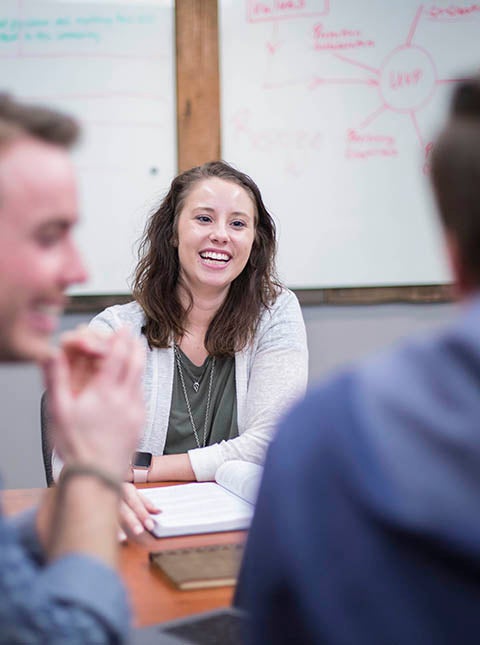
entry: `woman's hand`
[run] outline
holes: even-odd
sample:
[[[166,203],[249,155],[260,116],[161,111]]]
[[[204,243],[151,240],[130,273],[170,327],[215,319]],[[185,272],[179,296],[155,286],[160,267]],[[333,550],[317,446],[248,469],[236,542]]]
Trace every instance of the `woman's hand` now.
[[[157,514],[162,511],[154,506],[152,502],[146,498],[142,496],[140,491],[138,491],[132,483],[123,483],[123,499],[121,503],[120,516],[121,527],[127,537],[138,537],[146,530],[151,531],[154,527],[154,522],[150,514]]]

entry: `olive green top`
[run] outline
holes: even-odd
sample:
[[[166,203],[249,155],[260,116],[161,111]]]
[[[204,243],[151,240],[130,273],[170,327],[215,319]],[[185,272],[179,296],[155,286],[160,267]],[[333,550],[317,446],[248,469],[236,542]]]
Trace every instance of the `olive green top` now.
[[[215,444],[238,436],[236,391],[235,382],[235,358],[215,358],[214,372],[212,380],[208,421],[206,429],[206,439],[204,444],[204,426],[213,358],[209,355],[201,366],[194,365],[181,349],[177,348],[181,363],[185,386],[200,444],[200,447]],[[198,448],[189,415],[176,358],[175,364],[171,406],[164,454],[173,454],[184,453],[193,448]],[[198,392],[194,388],[193,383],[198,381]]]

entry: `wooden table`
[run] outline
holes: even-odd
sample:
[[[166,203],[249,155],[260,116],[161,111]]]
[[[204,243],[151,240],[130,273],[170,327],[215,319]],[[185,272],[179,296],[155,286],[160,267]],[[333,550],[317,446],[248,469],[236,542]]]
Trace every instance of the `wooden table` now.
[[[234,587],[224,587],[186,591],[177,590],[160,572],[151,568],[148,559],[148,551],[245,541],[245,531],[219,533],[158,539],[146,534],[138,544],[130,543],[121,546],[120,565],[120,572],[129,590],[133,609],[135,626],[144,626],[230,605],[234,591]],[[45,489],[17,489],[3,491],[2,497],[5,514],[21,511],[37,503]],[[159,483],[145,486],[158,486]]]

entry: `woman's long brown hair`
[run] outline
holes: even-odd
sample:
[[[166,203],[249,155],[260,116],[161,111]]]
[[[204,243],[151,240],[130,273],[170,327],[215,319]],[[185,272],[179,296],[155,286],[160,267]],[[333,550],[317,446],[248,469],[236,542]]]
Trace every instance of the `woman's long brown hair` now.
[[[253,200],[256,218],[255,236],[248,262],[242,272],[232,283],[225,300],[209,325],[204,342],[208,353],[215,356],[231,356],[242,349],[253,339],[262,311],[274,303],[281,288],[275,272],[276,232],[274,221],[265,206],[259,189],[250,177],[222,161],[214,161],[191,169],[180,174],[173,180],[168,193],[157,210],[149,217],[139,250],[139,260],[134,277],[133,296],[145,311],[146,321],[143,330],[150,347],[164,348],[170,346],[173,340],[178,341],[184,335],[186,319],[193,303],[192,294],[187,292],[190,299],[190,307],[186,309],[181,304],[178,289],[180,270],[176,242],[178,217],[192,187],[200,181],[214,177],[241,185]]]

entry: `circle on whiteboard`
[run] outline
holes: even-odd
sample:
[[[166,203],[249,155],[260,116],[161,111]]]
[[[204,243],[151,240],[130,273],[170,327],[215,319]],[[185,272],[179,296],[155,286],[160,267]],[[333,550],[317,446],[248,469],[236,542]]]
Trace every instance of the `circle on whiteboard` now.
[[[415,46],[402,46],[390,53],[384,61],[380,70],[380,83],[379,87],[382,98],[387,108],[401,112],[410,112],[421,108],[429,101],[435,90],[437,78],[435,65],[429,54],[422,48]]]

